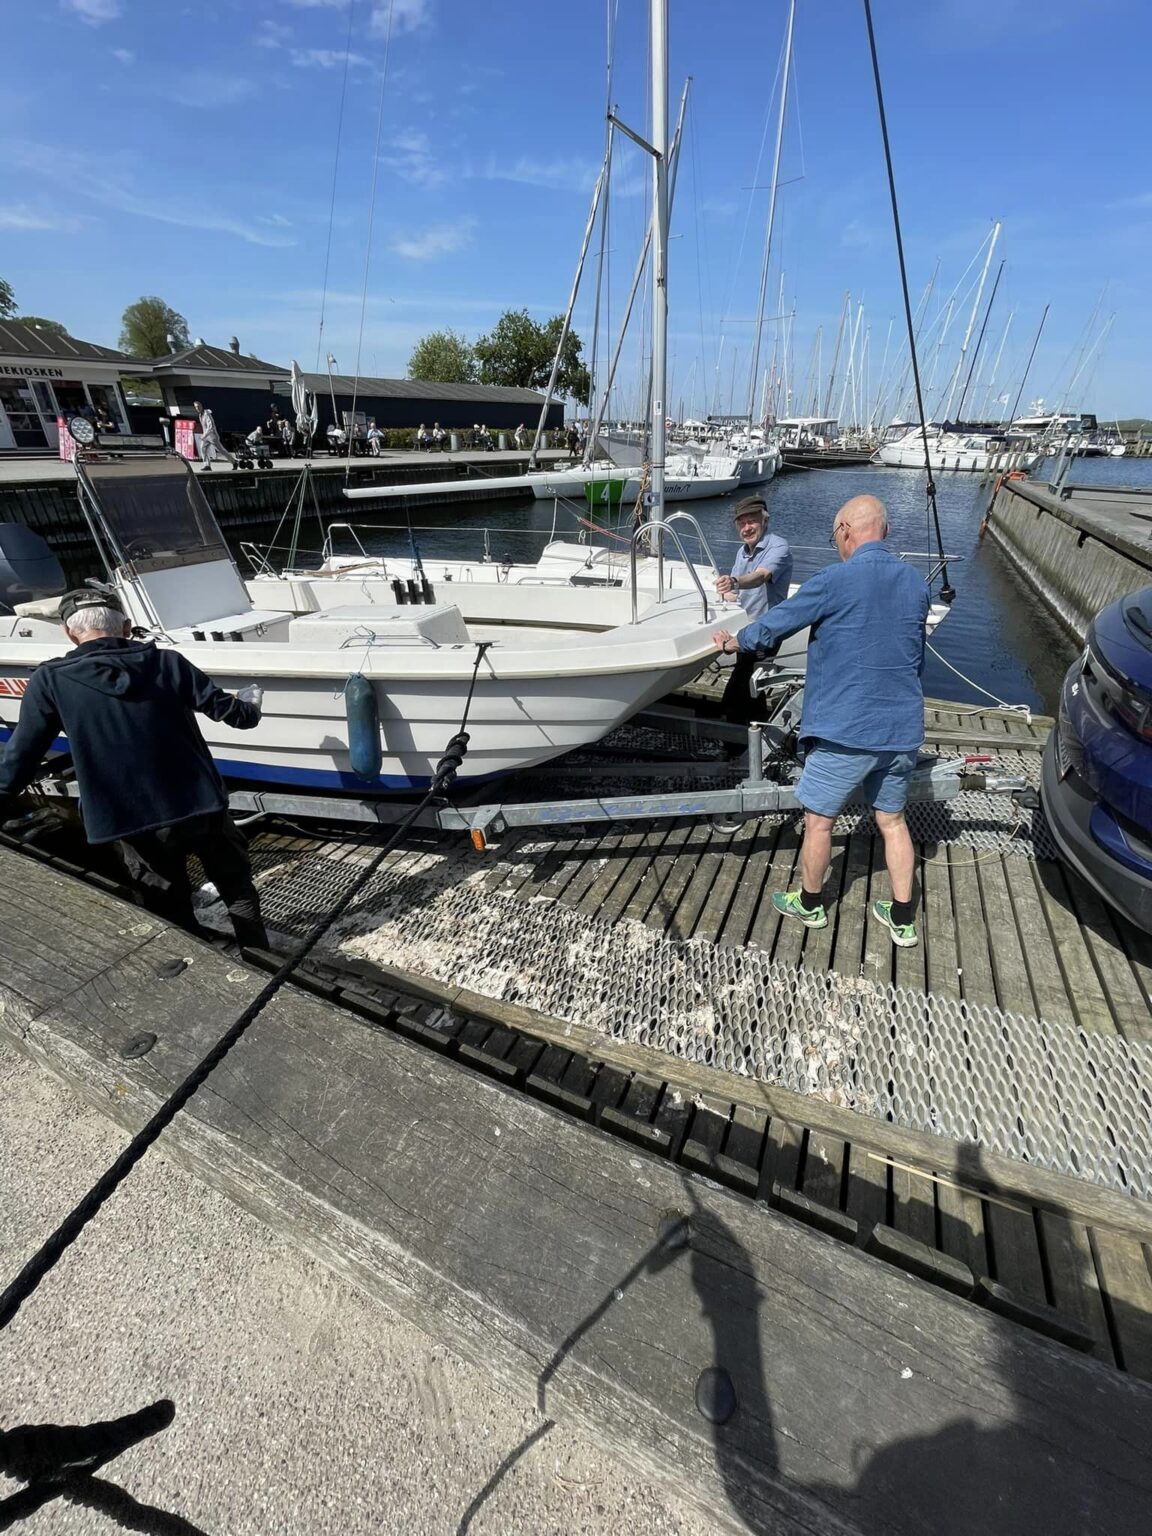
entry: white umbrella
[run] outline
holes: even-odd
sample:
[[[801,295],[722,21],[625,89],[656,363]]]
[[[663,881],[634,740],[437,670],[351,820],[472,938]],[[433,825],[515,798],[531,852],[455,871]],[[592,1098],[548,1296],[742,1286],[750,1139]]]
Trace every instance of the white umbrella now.
[[[315,395],[306,388],[303,374],[297,362],[293,360],[291,364],[291,397],[296,419],[297,429],[307,445],[311,445],[318,426],[318,409]]]

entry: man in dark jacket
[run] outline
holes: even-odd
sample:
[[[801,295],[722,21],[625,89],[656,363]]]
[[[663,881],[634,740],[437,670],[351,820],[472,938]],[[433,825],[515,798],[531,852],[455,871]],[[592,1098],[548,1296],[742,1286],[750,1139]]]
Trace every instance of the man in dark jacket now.
[[[39,665],[30,678],[16,726],[0,764],[0,799],[21,792],[38,776],[44,756],[63,732],[75,771],[86,833],[91,844],[117,842],[132,874],[147,890],[157,911],[182,926],[195,927],[186,855],[195,852],[227,907],[239,942],[262,948],[268,944],[244,839],[228,817],[226,791],[194,717],[196,711],[236,729],[252,729],[260,720],[262,689],[252,684],[235,696],[222,690],[178,652],[129,639],[130,627],[114,595],[83,589],[65,596],[59,610],[74,651]]]

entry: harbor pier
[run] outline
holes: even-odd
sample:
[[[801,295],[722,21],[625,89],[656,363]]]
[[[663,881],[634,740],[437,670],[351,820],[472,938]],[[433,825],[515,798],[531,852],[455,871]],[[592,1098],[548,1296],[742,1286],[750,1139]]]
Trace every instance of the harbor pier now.
[[[1030,586],[1077,640],[1082,640],[1093,616],[1112,601],[1152,582],[1152,488],[1066,484],[1060,488],[1029,478],[999,480],[986,513],[986,533],[1028,581]]]

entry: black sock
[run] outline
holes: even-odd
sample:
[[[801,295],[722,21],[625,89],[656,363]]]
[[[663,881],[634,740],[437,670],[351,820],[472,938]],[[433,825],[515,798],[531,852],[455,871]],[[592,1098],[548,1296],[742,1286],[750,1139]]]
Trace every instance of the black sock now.
[[[822,893],[818,891],[813,893],[802,888],[800,894],[800,905],[806,911],[811,912],[822,906]]]
[[[905,902],[900,902],[893,899],[890,912],[892,922],[898,926],[909,926],[913,920],[913,903],[911,899]]]

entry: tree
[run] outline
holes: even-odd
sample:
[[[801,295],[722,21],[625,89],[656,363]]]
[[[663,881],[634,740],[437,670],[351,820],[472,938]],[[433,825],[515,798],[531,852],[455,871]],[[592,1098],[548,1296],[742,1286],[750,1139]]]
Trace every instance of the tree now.
[[[433,382],[455,383],[470,382],[476,380],[476,363],[472,347],[463,336],[450,329],[431,332],[419,340],[413,350],[408,363],[408,378]]]
[[[20,315],[16,317],[21,323],[35,329],[57,335],[66,336],[70,335],[66,326],[55,320],[38,316]]]
[[[186,319],[157,296],[145,296],[128,306],[123,312],[120,349],[136,357],[161,357],[191,345]]]
[[[536,389],[545,388],[549,379],[558,342],[563,329],[563,316],[555,316],[542,326],[533,320],[525,310],[504,312],[490,334],[478,338],[473,349],[479,366],[479,380],[487,384]],[[589,398],[590,382],[588,371],[581,361],[582,342],[571,330],[565,339],[557,381],[557,392],[586,404]]]
[[[14,294],[10,285],[4,280],[0,278],[0,318],[6,318],[12,316],[17,308]]]

